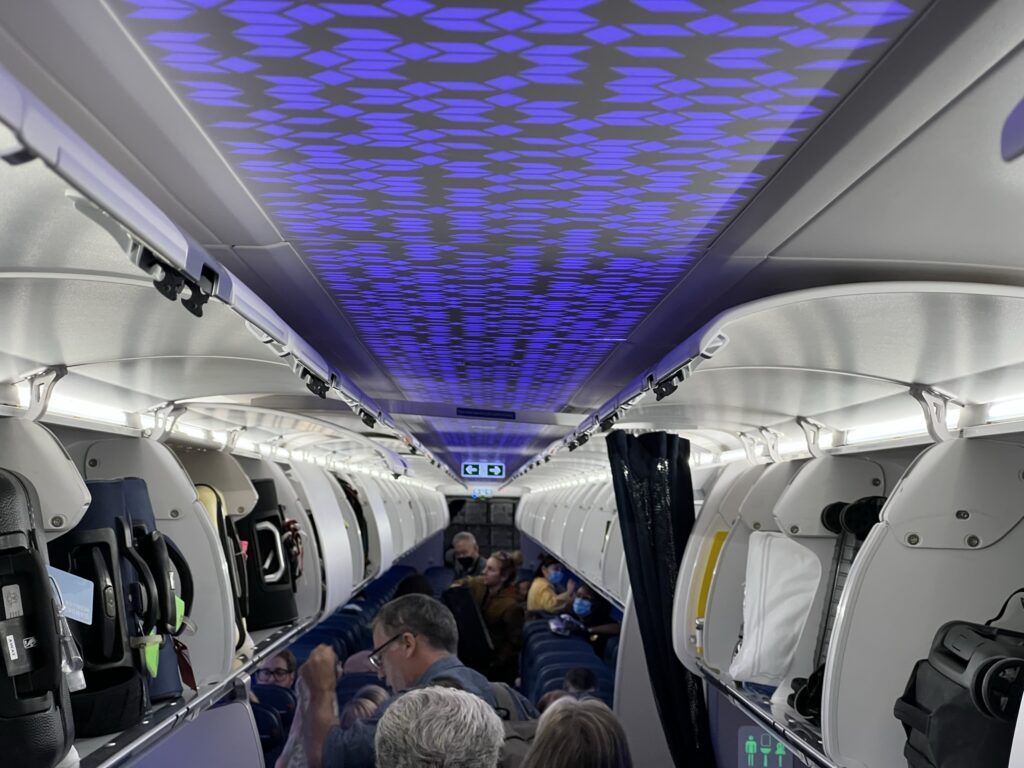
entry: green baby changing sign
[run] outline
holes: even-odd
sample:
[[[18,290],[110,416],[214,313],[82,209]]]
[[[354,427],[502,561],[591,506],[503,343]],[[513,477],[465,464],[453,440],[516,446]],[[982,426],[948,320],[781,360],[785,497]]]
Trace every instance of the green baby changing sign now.
[[[784,744],[766,731],[756,726],[743,726],[738,729],[739,748],[738,753],[738,768],[792,768],[792,757]]]

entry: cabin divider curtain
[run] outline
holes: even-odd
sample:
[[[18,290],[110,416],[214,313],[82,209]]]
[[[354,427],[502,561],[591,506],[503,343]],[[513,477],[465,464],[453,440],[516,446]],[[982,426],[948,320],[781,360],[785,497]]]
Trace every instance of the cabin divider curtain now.
[[[675,435],[658,432],[634,436],[622,431],[614,431],[606,438],[619,519],[635,609],[638,619],[653,692],[668,745],[677,768],[714,768],[715,760],[702,681],[684,668],[674,653],[672,639],[673,596],[680,563],[694,523],[693,487],[688,460],[690,451],[690,442]]]

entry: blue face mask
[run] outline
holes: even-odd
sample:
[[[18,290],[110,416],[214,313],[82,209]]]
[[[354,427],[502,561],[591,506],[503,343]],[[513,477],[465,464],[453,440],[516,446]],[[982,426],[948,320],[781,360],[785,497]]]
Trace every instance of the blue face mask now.
[[[558,586],[565,582],[565,575],[563,571],[559,570],[552,570],[547,577],[548,581],[553,585]]]
[[[584,618],[590,615],[592,611],[592,602],[587,599],[578,597],[574,599],[573,606],[573,611],[579,618]]]

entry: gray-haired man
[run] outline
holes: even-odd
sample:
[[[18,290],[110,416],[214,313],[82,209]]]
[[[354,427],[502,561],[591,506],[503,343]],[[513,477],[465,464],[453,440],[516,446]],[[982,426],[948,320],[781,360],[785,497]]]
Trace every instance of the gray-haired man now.
[[[478,697],[465,691],[435,686],[411,691],[397,699],[379,720],[375,737],[377,768],[497,768],[504,741],[504,727],[495,710]]]

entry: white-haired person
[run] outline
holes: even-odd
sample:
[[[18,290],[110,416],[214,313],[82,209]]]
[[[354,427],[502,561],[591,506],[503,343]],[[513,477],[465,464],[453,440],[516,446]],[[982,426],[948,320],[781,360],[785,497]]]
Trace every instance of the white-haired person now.
[[[389,707],[378,723],[375,736],[377,768],[497,768],[504,740],[504,731],[501,720],[493,708],[477,696],[465,691],[435,686],[407,692]]]

